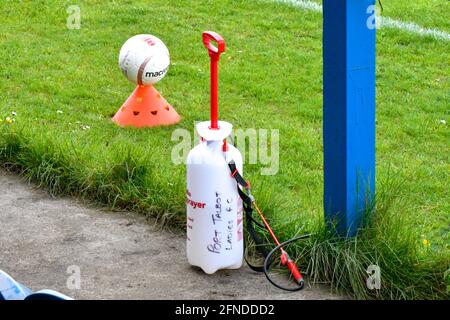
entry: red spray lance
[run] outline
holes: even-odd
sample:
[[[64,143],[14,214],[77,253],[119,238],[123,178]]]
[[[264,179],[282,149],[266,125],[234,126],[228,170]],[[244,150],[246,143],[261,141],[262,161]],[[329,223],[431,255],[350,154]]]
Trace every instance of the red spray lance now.
[[[210,122],[207,129],[204,125],[197,126],[197,130],[201,137],[206,141],[211,140],[212,135],[217,140],[222,137],[223,140],[221,149],[226,156],[226,163],[229,169],[228,176],[236,181],[237,188],[237,192],[243,204],[242,209],[238,206],[237,210],[245,210],[247,222],[247,229],[255,242],[258,248],[265,258],[263,267],[259,268],[248,265],[254,270],[264,272],[267,278],[271,283],[279,288],[290,291],[296,291],[302,289],[304,285],[304,280],[294,261],[289,256],[283,247],[294,241],[308,237],[304,236],[291,239],[285,242],[280,243],[257,204],[251,193],[249,182],[244,180],[242,176],[242,158],[238,150],[231,145],[227,145],[226,137],[231,134],[231,125],[225,122],[218,121],[218,63],[220,56],[225,50],[225,40],[218,34],[211,31],[203,32],[202,38],[203,44],[207,48],[210,58],[211,74],[210,85],[211,89],[210,98],[211,109]],[[288,268],[295,281],[298,286],[295,288],[285,288],[274,282],[270,277],[268,271],[272,262],[272,257],[275,252],[281,252],[281,265]],[[266,229],[276,245],[271,252],[267,252],[262,245],[262,242],[253,228],[254,223],[255,224]],[[263,224],[258,223],[253,217],[253,209],[256,210]],[[227,130],[226,134],[220,134],[223,130]],[[218,44],[213,46],[212,41]],[[238,221],[240,216],[238,212]]]

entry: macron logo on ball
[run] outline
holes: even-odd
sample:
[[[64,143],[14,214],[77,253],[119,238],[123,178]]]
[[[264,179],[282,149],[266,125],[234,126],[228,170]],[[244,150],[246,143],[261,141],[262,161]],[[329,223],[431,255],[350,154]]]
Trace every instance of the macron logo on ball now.
[[[158,77],[166,73],[166,72],[168,68],[168,67],[164,68],[163,70],[154,72],[150,72],[150,71],[145,73],[145,77]]]

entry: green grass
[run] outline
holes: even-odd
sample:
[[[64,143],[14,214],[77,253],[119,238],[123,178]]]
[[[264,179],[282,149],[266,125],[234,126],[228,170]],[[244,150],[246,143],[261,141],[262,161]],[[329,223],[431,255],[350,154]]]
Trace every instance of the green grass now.
[[[0,123],[0,160],[3,166],[16,170],[56,194],[69,194],[115,208],[136,210],[178,224],[184,224],[185,166],[171,163],[171,149],[179,142],[170,140],[174,128],[193,130],[194,121],[208,119],[209,61],[201,42],[201,31],[216,30],[226,38],[227,50],[220,63],[220,118],[232,122],[236,128],[278,129],[280,133],[280,150],[280,165],[278,175],[260,176],[261,164],[246,165],[246,176],[252,181],[255,196],[284,240],[299,232],[314,231],[317,235],[295,248],[312,279],[331,283],[332,287],[357,298],[448,298],[444,273],[450,265],[449,245],[450,199],[448,193],[449,161],[450,43],[392,30],[379,30],[377,40],[377,183],[379,192],[376,213],[370,225],[354,239],[334,242],[324,230],[320,218],[323,214],[322,120],[322,88],[321,15],[278,4],[248,1],[173,1],[157,0],[150,3],[143,1],[81,1],[81,30],[67,30],[66,24],[68,1],[2,1],[0,11],[3,21],[0,31],[0,56],[3,66],[0,70],[0,118],[5,119],[13,111],[17,113],[14,124]],[[171,53],[172,64],[168,74],[156,87],[184,118],[176,127],[137,130],[117,128],[110,119],[133,89],[117,67],[118,51],[125,40],[137,33],[152,33],[164,40]],[[398,1],[383,1],[386,16],[391,9],[392,17],[448,31],[448,11],[439,4],[426,9],[425,1],[413,1],[406,6]],[[364,287],[367,265],[379,263],[382,269],[383,289],[375,295]],[[429,10],[429,14],[412,14],[424,9]],[[430,247],[421,244],[425,239],[430,241]]]

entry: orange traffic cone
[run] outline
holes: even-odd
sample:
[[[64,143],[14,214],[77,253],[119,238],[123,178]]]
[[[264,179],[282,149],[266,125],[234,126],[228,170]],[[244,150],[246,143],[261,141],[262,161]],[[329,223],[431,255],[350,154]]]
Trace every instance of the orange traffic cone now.
[[[117,124],[122,127],[126,126],[141,127],[149,127],[174,124],[179,122],[181,118],[173,108],[159,93],[152,85],[145,85],[147,86],[138,85],[131,95],[122,106],[112,119]]]

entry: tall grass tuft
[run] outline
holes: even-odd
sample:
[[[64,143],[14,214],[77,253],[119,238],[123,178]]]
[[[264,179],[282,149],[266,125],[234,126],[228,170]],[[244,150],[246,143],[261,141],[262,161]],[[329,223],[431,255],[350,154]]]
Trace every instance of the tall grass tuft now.
[[[398,196],[398,189],[402,187],[402,182],[388,176],[378,192],[374,208],[365,226],[359,230],[356,236],[351,238],[337,238],[332,230],[326,229],[322,214],[312,226],[312,236],[308,239],[293,245],[289,248],[297,258],[303,270],[312,283],[330,285],[332,290],[356,299],[446,299],[450,297],[448,287],[448,270],[450,262],[450,256],[443,251],[438,252],[425,248],[421,248],[421,239],[417,228],[413,228],[413,220],[400,210],[402,203]],[[381,285],[380,289],[369,289],[366,282],[369,276],[367,268],[372,265],[378,266],[380,270]]]

